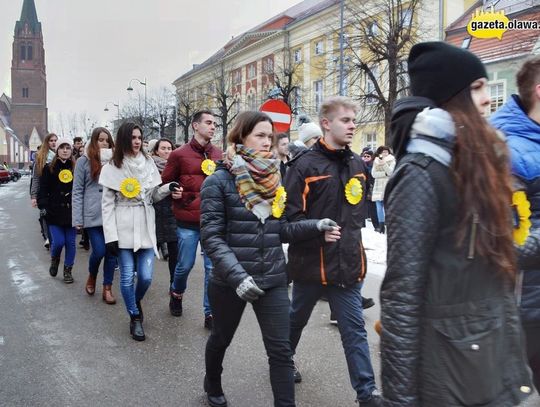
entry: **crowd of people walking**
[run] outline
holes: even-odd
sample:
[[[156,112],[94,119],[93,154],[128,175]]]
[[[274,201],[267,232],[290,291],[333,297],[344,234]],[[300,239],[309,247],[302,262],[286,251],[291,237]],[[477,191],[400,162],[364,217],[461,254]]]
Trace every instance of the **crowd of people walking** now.
[[[204,355],[205,375],[202,385],[210,407],[228,406],[222,380],[224,358],[248,302],[253,306],[267,355],[274,406],[295,406],[295,383],[302,382],[301,361],[294,357],[317,300],[326,297],[339,330],[351,384],[359,406],[516,406],[540,385],[540,101],[540,57],[525,62],[517,77],[518,93],[487,122],[484,113],[489,104],[486,69],[472,53],[441,42],[427,42],[411,47],[408,64],[412,96],[397,100],[393,110],[390,145],[364,149],[359,156],[351,150],[359,107],[349,97],[328,97],[319,108],[319,125],[310,121],[299,126],[299,139],[291,144],[286,133],[275,134],[273,120],[263,112],[247,111],[239,114],[227,137],[228,147],[224,152],[212,143],[217,124],[212,110],[201,110],[192,117],[193,139],[177,149],[170,139],[156,140],[147,152],[143,149],[144,131],[136,123],[124,122],[114,138],[106,128],[95,128],[85,146],[49,133],[36,158],[30,193],[32,205],[40,209],[40,224],[46,247],[50,247],[50,276],[56,277],[64,251],[63,282],[73,283],[77,231],[85,231],[91,248],[85,292],[94,296],[100,268],[103,263],[102,301],[112,305],[117,302],[111,290],[115,274],[119,276],[121,294],[129,319],[130,336],[137,341],[145,340],[143,302],[153,278],[155,257],[167,259],[170,279],[169,313],[181,318],[190,274],[201,244],[204,265],[203,324],[210,331]],[[368,266],[361,233],[369,217],[376,231],[387,235],[387,268],[381,289],[381,389],[377,389],[362,311],[374,303],[360,295]]]

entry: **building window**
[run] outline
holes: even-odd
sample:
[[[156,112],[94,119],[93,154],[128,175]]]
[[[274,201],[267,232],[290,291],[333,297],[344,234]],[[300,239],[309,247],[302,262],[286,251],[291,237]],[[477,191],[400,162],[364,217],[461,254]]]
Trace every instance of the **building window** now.
[[[274,62],[272,58],[270,57],[269,57],[264,60],[263,61],[263,69],[264,73],[269,74],[273,73],[274,67]]]
[[[33,50],[32,46],[28,45],[30,46],[27,46],[27,60],[32,60],[33,58]]]
[[[250,64],[252,65],[248,65],[247,70],[247,79],[252,79],[256,77],[256,69],[255,64]]]
[[[315,107],[316,111],[319,111],[319,109],[322,103],[324,95],[323,94],[323,82],[322,80],[318,80],[313,83],[314,94],[315,100]]]
[[[299,49],[294,50],[293,54],[294,62],[296,63],[300,63],[302,60],[302,52],[301,48],[297,48]]]
[[[22,91],[22,97],[24,98],[28,98],[29,96],[29,88],[23,88]]]
[[[468,49],[470,45],[472,37],[466,37],[463,41],[461,47],[461,48],[466,49]]]
[[[316,42],[315,43],[315,55],[319,55],[323,54],[324,50],[324,48],[323,41],[321,40]]]
[[[377,102],[376,91],[375,86],[373,82],[367,74],[366,75],[366,104],[371,105],[376,104]],[[374,66],[370,68],[370,69],[374,77],[377,79],[379,74],[378,73],[378,66]]]
[[[489,84],[490,98],[490,109],[489,114],[491,114],[498,110],[505,102],[505,89],[504,82],[499,82],[497,83]]]
[[[408,96],[409,92],[410,79],[408,73],[408,65],[406,60],[399,61],[397,74],[398,76],[398,95],[403,97],[404,96]]]
[[[369,147],[370,150],[375,151],[377,147],[377,134],[374,132],[369,132],[371,133],[366,133],[364,136],[364,145],[365,147]]]
[[[301,107],[302,103],[302,93],[300,88],[298,87],[294,87],[293,92],[293,104],[292,106],[295,111],[298,112],[298,109]]]
[[[241,77],[241,70],[239,69],[233,72],[233,82],[234,84],[238,84],[241,83],[242,78]]]
[[[412,10],[410,9],[404,9],[406,10],[402,10],[401,19],[402,27],[410,27],[412,23]]]
[[[255,93],[249,93],[247,96],[247,101],[248,109],[251,110],[258,110],[256,95]]]
[[[21,45],[20,54],[20,59],[22,60],[26,60],[26,47],[24,44],[22,47]]]

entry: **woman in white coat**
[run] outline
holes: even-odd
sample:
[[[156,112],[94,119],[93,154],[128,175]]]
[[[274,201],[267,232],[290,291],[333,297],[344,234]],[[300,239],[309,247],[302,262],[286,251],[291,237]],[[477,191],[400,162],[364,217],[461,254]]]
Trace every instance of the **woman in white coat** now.
[[[379,228],[376,230],[381,233],[385,233],[385,227],[384,196],[387,183],[394,170],[396,164],[395,157],[391,154],[389,146],[380,146],[376,151],[371,173],[374,179],[374,184],[372,194],[372,200],[376,205],[378,221],[379,221]]]
[[[142,149],[143,137],[141,127],[131,122],[125,122],[118,130],[112,161],[104,166],[100,174],[99,183],[103,186],[102,205],[103,228],[107,250],[112,255],[117,255],[120,269],[120,286],[123,299],[130,317],[130,333],[133,339],[140,341],[145,340],[141,302],[152,281],[154,256],[159,256],[156,243],[155,224],[155,213],[152,204],[171,194],[174,200],[182,197],[177,183],[171,183],[161,186],[161,178],[154,162]],[[137,273],[137,282],[135,286],[135,273]]]

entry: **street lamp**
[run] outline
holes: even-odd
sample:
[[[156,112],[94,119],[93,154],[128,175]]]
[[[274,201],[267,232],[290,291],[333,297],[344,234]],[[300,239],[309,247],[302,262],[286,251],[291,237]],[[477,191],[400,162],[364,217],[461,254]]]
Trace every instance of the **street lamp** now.
[[[134,78],[136,79],[131,79],[127,88],[127,91],[133,91],[133,87],[131,85],[133,81],[137,81],[140,85],[144,86],[145,93],[144,96],[144,110],[143,127],[144,129],[147,116],[147,81],[145,76],[144,81],[139,80],[139,79]]]
[[[110,102],[106,102],[106,104],[104,110],[106,112],[110,111],[109,110],[108,105],[112,104],[113,106],[117,107],[117,119],[120,120],[119,101],[118,103]]]

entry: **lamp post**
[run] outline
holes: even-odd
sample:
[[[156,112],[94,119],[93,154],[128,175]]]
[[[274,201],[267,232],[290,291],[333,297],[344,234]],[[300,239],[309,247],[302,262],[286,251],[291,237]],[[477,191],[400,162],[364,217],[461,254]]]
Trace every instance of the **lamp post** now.
[[[106,104],[104,110],[105,112],[109,112],[108,105],[112,104],[113,106],[117,107],[117,119],[120,120],[119,101],[118,103],[110,102],[106,102]]]
[[[344,82],[343,78],[344,70],[343,58],[344,50],[344,0],[341,0],[340,9],[340,38],[339,45],[340,51],[339,64],[340,62],[339,69],[339,95],[343,97],[344,91]]]
[[[133,91],[133,87],[131,85],[133,81],[137,81],[140,85],[144,86],[144,92],[145,90],[144,97],[144,110],[143,125],[143,129],[144,129],[147,117],[147,81],[145,76],[144,81],[139,80],[139,79],[134,78],[136,79],[131,79],[127,88],[127,91]]]

